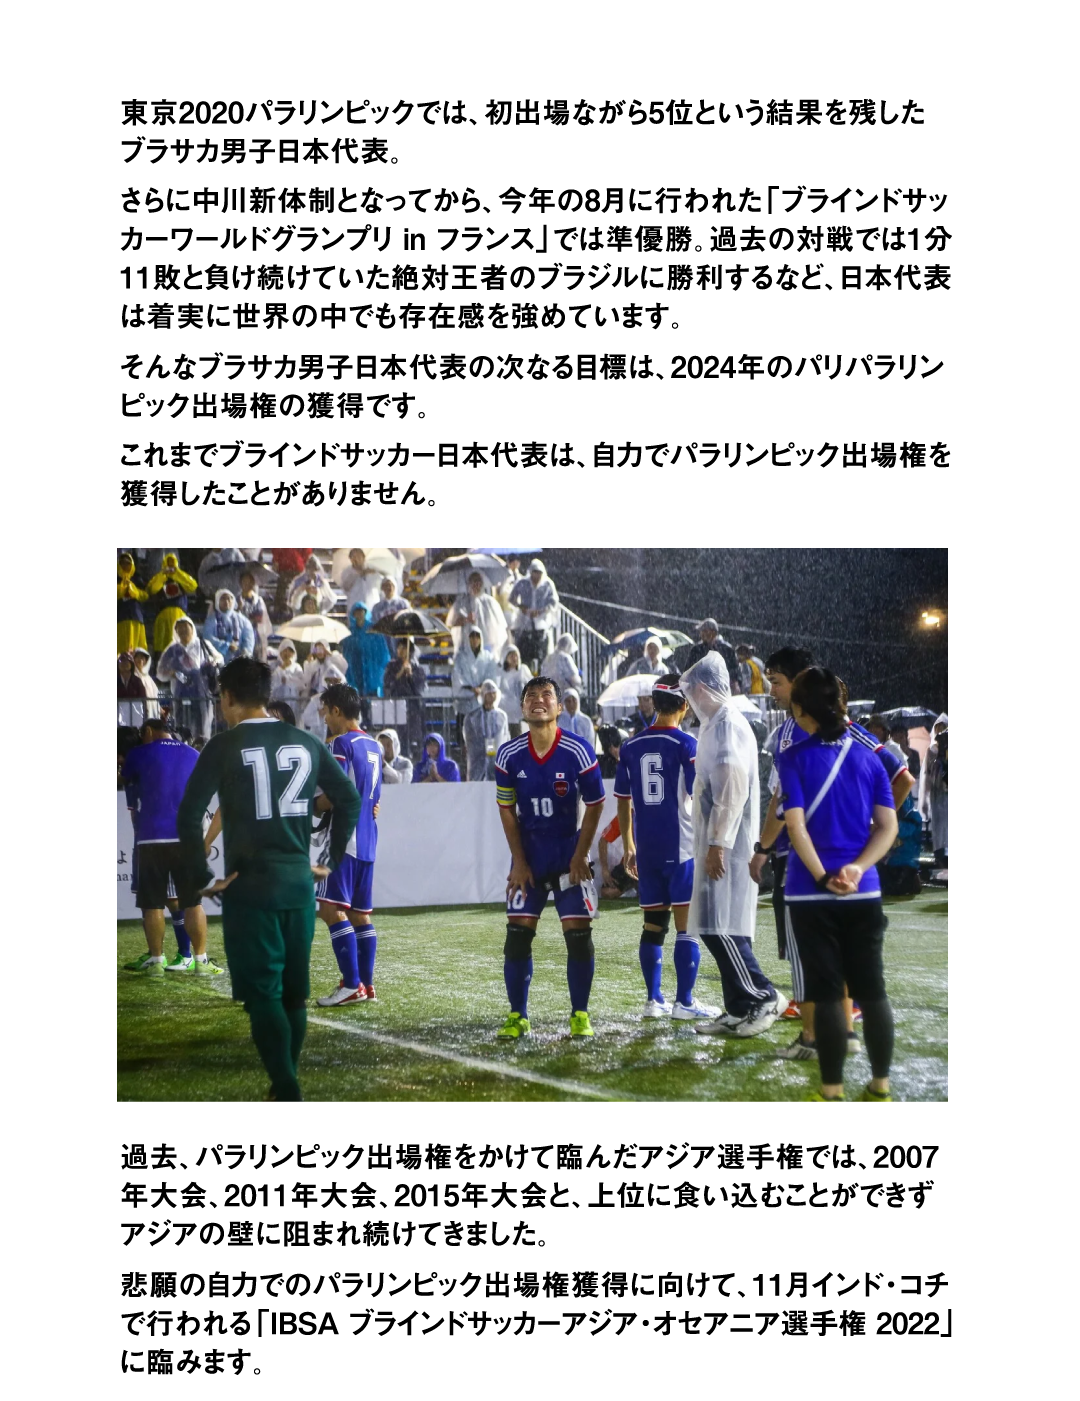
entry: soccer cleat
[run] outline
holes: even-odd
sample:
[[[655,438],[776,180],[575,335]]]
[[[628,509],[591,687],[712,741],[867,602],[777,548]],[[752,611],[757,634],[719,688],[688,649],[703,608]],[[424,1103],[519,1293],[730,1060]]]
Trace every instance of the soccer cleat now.
[[[813,1102],[844,1102],[844,1095],[825,1097],[820,1091],[815,1091],[807,1096],[807,1100]]]
[[[531,1028],[528,1018],[519,1013],[511,1012],[504,1023],[497,1032],[497,1037],[503,1039],[518,1039],[530,1034]]]
[[[317,999],[317,1005],[323,1007],[332,1007],[350,1004],[355,1004],[366,1000],[366,990],[362,985],[355,988],[348,988],[344,986],[343,982],[339,982],[338,987],[328,995]]]
[[[191,970],[195,958],[191,955],[185,957],[177,953],[176,957],[170,962],[165,965],[165,971],[186,972]]]
[[[208,956],[205,961],[193,957],[191,966],[189,970],[194,976],[209,976],[224,974],[224,969],[215,964]]]
[[[661,1000],[651,999],[645,1002],[642,1015],[644,1019],[652,1019],[663,1018],[672,1015],[672,1006]]]
[[[587,1010],[579,1012],[572,1012],[570,1018],[570,1032],[571,1038],[592,1038],[594,1033]]]
[[[817,1060],[817,1055],[816,1043],[812,1041],[807,1043],[801,1034],[788,1046],[778,1053],[780,1058],[788,1060],[804,1061]]]
[[[144,976],[155,978],[164,978],[165,968],[164,962],[153,962],[148,958],[142,966],[141,971]]]
[[[733,1028],[743,1019],[734,1014],[723,1012],[712,1020],[698,1021],[693,1028],[698,1035],[730,1035]]]
[[[364,988],[366,995],[365,1001],[374,1002],[378,1000],[376,996],[375,990],[373,985],[366,985]]]
[[[772,1026],[778,1017],[782,1016],[788,1004],[787,999],[781,994],[774,999],[760,1004],[748,1012],[731,1030],[730,1035],[741,1038],[749,1038],[762,1034]]]
[[[790,1000],[780,1019],[794,1020],[801,1019],[801,1007],[799,1002],[795,1000]]]
[[[672,1012],[672,1020],[689,1021],[704,1021],[717,1019],[720,1015],[720,1009],[704,1005],[698,1002],[696,998],[692,998],[690,1004],[675,1003]]]
[[[893,1102],[891,1092],[876,1092],[868,1084],[864,1089],[859,1098],[861,1102]]]
[[[122,965],[124,971],[138,972],[142,972],[147,963],[149,958],[149,954],[144,954]]]

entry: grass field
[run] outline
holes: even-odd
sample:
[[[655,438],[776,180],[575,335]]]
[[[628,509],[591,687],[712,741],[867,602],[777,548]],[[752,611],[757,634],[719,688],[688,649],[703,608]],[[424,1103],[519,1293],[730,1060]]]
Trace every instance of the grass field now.
[[[501,971],[505,918],[496,905],[378,912],[377,1003],[336,1010],[312,1009],[300,1073],[306,1099],[313,1100],[800,1100],[816,1075],[815,1066],[779,1060],[774,1053],[796,1035],[799,1022],[778,1022],[766,1036],[750,1040],[697,1037],[689,1024],[640,1020],[644,994],[637,956],[640,916],[635,904],[606,901],[595,929],[597,969],[590,1007],[597,1038],[591,1042],[569,1041],[564,945],[550,904],[534,946],[535,971],[530,996],[531,1039],[520,1043],[497,1042],[493,1034],[507,1011]],[[248,1033],[246,1013],[229,999],[227,976],[199,980],[176,974],[154,980],[118,973],[118,1098],[123,1101],[262,1100],[268,1084]],[[897,1100],[947,1099],[947,894],[929,889],[916,898],[887,903],[886,976],[898,1023],[892,1085]],[[760,904],[756,953],[765,971],[783,991],[791,991],[788,966],[777,961],[772,906]],[[312,960],[312,995],[331,991],[339,979],[326,928],[317,920]],[[722,1003],[716,966],[704,949],[697,995],[705,1003]],[[131,959],[145,947],[140,923],[118,923],[119,961]],[[865,1053],[848,1059],[848,1096],[869,1077]],[[220,920],[210,919],[209,952],[223,963]],[[669,935],[665,968],[665,996],[674,994]],[[166,953],[171,959],[176,946],[167,932]]]

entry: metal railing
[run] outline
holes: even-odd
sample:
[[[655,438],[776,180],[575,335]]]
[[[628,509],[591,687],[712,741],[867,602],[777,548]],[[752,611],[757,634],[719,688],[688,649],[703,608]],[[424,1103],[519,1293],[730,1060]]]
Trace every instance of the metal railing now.
[[[556,637],[565,631],[572,636],[577,646],[575,661],[582,676],[583,687],[581,700],[582,706],[589,715],[594,711],[596,699],[603,687],[602,678],[605,663],[602,654],[610,640],[579,616],[560,602],[558,623],[555,632]]]

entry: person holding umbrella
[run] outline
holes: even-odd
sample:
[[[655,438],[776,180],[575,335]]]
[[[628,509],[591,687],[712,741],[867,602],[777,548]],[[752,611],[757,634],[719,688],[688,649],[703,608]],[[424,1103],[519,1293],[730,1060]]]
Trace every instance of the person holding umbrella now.
[[[501,655],[508,634],[504,614],[498,603],[486,589],[486,584],[483,574],[474,570],[468,578],[466,591],[458,595],[448,614],[447,623],[450,628],[460,625],[463,629],[475,625],[480,628],[483,647],[489,650],[497,657]]]
[[[296,578],[289,592],[288,604],[294,616],[299,613],[306,597],[315,599],[317,613],[324,613],[332,609],[336,601],[336,595],[329,580],[323,572],[316,556],[311,553],[306,562],[304,572]]]
[[[515,584],[509,600],[521,611],[515,635],[521,652],[522,660],[529,664],[541,662],[547,655],[550,643],[550,634],[557,621],[559,604],[558,593],[541,560],[535,557],[530,564],[528,577]]]

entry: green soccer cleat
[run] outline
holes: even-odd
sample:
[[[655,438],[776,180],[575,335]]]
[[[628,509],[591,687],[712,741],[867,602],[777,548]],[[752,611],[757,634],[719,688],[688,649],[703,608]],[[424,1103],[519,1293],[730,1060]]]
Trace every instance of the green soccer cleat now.
[[[176,957],[165,965],[166,971],[181,972],[186,972],[191,971],[191,967],[194,960],[192,955],[185,957],[178,953]]]
[[[149,956],[145,954],[123,964],[122,967],[124,971],[138,972],[142,972]]]
[[[224,974],[224,969],[214,963],[211,959],[207,958],[205,962],[193,957],[191,967],[188,971],[196,976],[209,976]]]
[[[528,1018],[516,1012],[511,1012],[497,1033],[497,1037],[503,1039],[518,1039],[530,1034],[531,1028]]]
[[[165,974],[165,966],[164,962],[151,962],[145,961],[141,971],[144,976],[163,979]]]
[[[572,1012],[570,1018],[570,1032],[571,1038],[592,1038],[594,1034],[588,1012]]]
[[[807,1096],[807,1100],[811,1102],[845,1102],[844,1095],[842,1094],[836,1097],[826,1097],[819,1091],[815,1091]]]
[[[893,1102],[891,1092],[876,1092],[868,1084],[860,1096],[860,1102]]]

